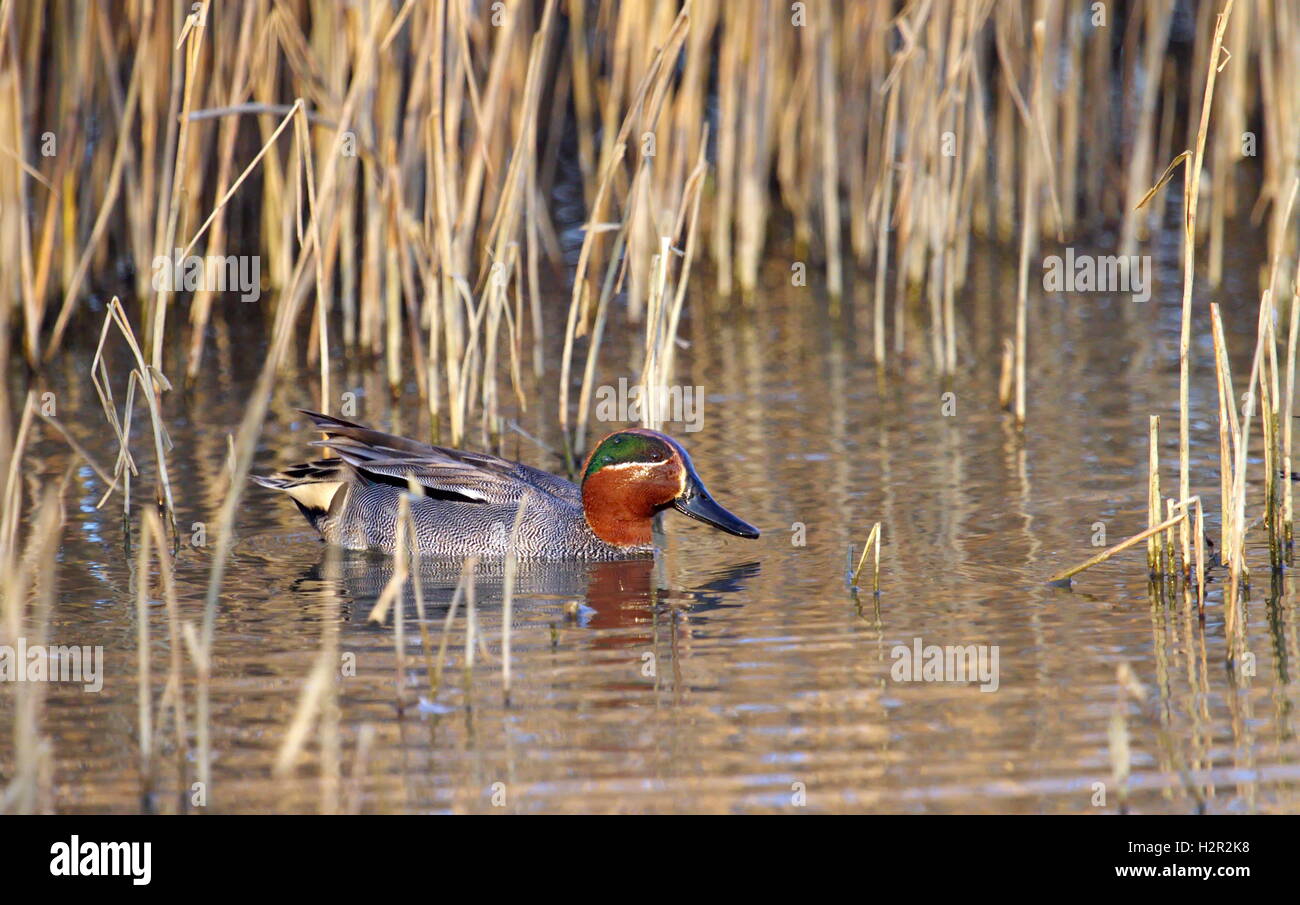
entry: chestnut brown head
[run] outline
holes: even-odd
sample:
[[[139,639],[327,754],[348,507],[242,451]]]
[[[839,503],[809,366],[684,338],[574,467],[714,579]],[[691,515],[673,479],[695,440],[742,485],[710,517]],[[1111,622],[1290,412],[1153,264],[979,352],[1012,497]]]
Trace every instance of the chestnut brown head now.
[[[720,530],[739,537],[758,538],[759,530],[726,510],[713,499],[698,476],[687,452],[671,437],[649,429],[637,428],[613,432],[598,443],[583,466],[582,495],[587,521],[595,534],[608,543],[623,547],[650,545],[652,520],[655,514],[670,507]]]

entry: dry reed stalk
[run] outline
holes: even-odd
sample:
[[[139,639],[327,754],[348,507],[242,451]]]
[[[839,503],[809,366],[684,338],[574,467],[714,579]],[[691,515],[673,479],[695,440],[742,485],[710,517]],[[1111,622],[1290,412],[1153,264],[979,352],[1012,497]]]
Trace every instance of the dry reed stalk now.
[[[361,814],[364,797],[364,781],[368,771],[370,751],[373,747],[376,734],[374,724],[364,722],[358,730],[351,774],[349,778],[349,786],[344,806],[344,814]]]
[[[1293,545],[1293,526],[1294,520],[1293,487],[1294,462],[1293,457],[1293,419],[1295,415],[1294,399],[1295,389],[1297,337],[1300,332],[1300,279],[1293,284],[1288,327],[1286,392],[1282,418],[1283,465],[1283,513],[1285,541],[1289,558]]]
[[[839,143],[835,100],[836,94],[834,83],[835,50],[834,29],[835,7],[827,5],[816,18],[819,26],[818,104],[817,111],[821,125],[821,170],[822,202],[824,217],[824,234],[826,246],[827,289],[833,304],[837,306],[843,294],[843,283],[841,253],[840,192],[838,176],[839,170],[837,150]]]
[[[882,88],[888,95],[884,133],[884,149],[881,156],[881,166],[877,184],[877,193],[881,194],[882,202],[877,213],[876,266],[873,318],[873,349],[877,369],[886,367],[884,301],[885,279],[889,255],[889,228],[894,181],[894,166],[893,151],[896,139],[899,89],[898,80],[894,79]]]
[[[416,539],[407,532],[413,525],[410,514],[409,497],[404,496],[401,500],[398,522],[397,537],[399,562],[394,571],[394,580],[400,575],[400,580],[390,581],[390,587],[396,586],[396,604],[393,608],[394,641],[394,688],[396,709],[399,716],[404,713],[406,704],[406,693],[405,607],[402,592],[408,575],[409,543]]]
[[[1277,498],[1277,444],[1278,421],[1274,406],[1274,395],[1270,392],[1265,392],[1261,394],[1264,443],[1265,523],[1269,540],[1270,563],[1272,570],[1280,570],[1282,565],[1281,546],[1279,542],[1279,532]],[[1270,336],[1270,348],[1273,343]]]
[[[312,668],[303,685],[294,714],[281,744],[277,750],[271,774],[278,779],[286,778],[297,765],[308,738],[313,723],[318,716],[336,665],[330,661],[325,651],[321,651],[314,659]]]
[[[1143,185],[1149,177],[1154,151],[1156,106],[1160,84],[1160,61],[1164,57],[1171,23],[1171,0],[1155,0],[1145,5],[1144,28],[1146,32],[1142,68],[1143,73],[1139,112],[1132,153],[1128,161],[1125,190],[1126,202],[1118,254],[1123,255],[1135,255],[1138,243],[1146,238],[1146,221],[1148,214],[1141,212],[1141,206],[1135,203],[1143,192]]]
[[[1177,540],[1173,527],[1184,527],[1187,519],[1171,528],[1164,533],[1164,548],[1163,553],[1166,572],[1172,579],[1177,576],[1176,547]],[[1174,519],[1176,510],[1176,502],[1173,498],[1169,498],[1165,500],[1166,506],[1166,519]],[[1189,567],[1191,563],[1185,560],[1184,567]]]
[[[154,779],[151,756],[153,749],[152,697],[150,663],[151,653],[149,599],[151,560],[152,555],[151,532],[158,520],[146,518],[142,520],[140,541],[136,557],[135,588],[135,614],[137,626],[137,709],[139,760],[138,764],[142,786],[142,798],[147,801],[152,796]]]
[[[1204,542],[1204,519],[1201,499],[1199,495],[1174,503],[1175,511],[1180,510],[1186,513],[1194,511],[1193,532],[1196,540],[1192,546],[1194,552],[1195,572],[1192,574],[1196,581],[1198,612],[1203,619],[1205,592],[1205,576],[1206,562]],[[1191,561],[1191,550],[1184,548],[1183,553],[1184,564]],[[1181,533],[1186,537],[1186,532]]]
[[[236,55],[233,67],[230,71],[229,90],[225,98],[225,108],[236,108],[246,99],[251,88],[249,72],[252,46],[253,24],[258,10],[255,4],[245,4],[242,11]],[[205,285],[193,297],[190,315],[191,328],[185,379],[192,384],[199,376],[205,333],[210,316],[213,294]],[[229,185],[234,161],[235,143],[238,136],[239,118],[231,117],[222,120],[217,141],[217,171],[215,190],[217,195],[223,195]],[[222,255],[226,247],[225,218],[219,216],[212,228],[212,236],[206,247],[209,254]]]
[[[421,566],[421,555],[418,544],[410,544],[411,563],[410,567],[418,625],[421,638],[421,647],[424,658],[426,677],[433,691],[434,662],[424,600]],[[408,508],[406,517],[408,536],[415,537],[415,527]]]
[[[526,493],[521,499],[516,512],[509,539],[509,551],[504,561],[502,623],[502,682],[504,706],[509,707],[511,700],[511,644],[514,586],[518,562],[517,554],[519,534],[529,502],[529,497]]]
[[[1033,24],[1034,46],[1031,75],[1031,105],[1027,108],[1020,96],[1006,55],[1001,31],[997,30],[997,47],[1011,93],[1021,111],[1027,137],[1031,136],[1023,168],[1021,186],[1021,235],[1017,287],[1015,342],[1015,391],[1014,414],[1017,427],[1023,427],[1026,416],[1027,328],[1028,310],[1028,278],[1029,260],[1039,226],[1038,213],[1038,197],[1041,184],[1038,169],[1040,165],[1035,141],[1041,116],[1042,48],[1042,20]],[[1050,156],[1044,146],[1043,159],[1050,162]]]
[[[998,396],[1000,409],[1009,410],[1012,404],[1015,378],[1015,341],[1009,337],[1003,337]]]
[[[406,581],[409,575],[409,558],[410,540],[414,536],[408,532],[411,525],[409,495],[403,494],[399,499],[399,505],[396,523],[396,538],[392,561],[393,567],[391,575],[378,597],[367,618],[368,623],[374,625],[382,625],[386,623],[389,611],[396,601],[400,610],[401,595]]]
[[[1227,0],[1222,12],[1217,18],[1208,62],[1199,122],[1189,171],[1185,174],[1184,189],[1183,294],[1182,331],[1180,337],[1180,472],[1179,495],[1182,500],[1190,495],[1189,432],[1188,396],[1189,392],[1190,324],[1195,258],[1196,218],[1206,140],[1223,37],[1235,0]],[[1224,524],[1226,554],[1227,523]]]
[[[441,687],[446,655],[452,626],[460,599],[467,593],[466,589],[472,586],[478,558],[471,557],[464,560],[459,580],[451,601],[444,621],[437,659],[431,685],[431,699],[436,697]]]
[[[478,639],[478,627],[476,609],[476,586],[472,579],[465,588],[465,624],[466,632],[464,646],[464,654],[462,674],[462,678],[467,708],[471,706],[470,702],[471,696],[473,671],[476,660],[476,643]]]
[[[1236,532],[1234,522],[1235,509],[1232,505],[1235,450],[1239,442],[1239,429],[1236,412],[1236,401],[1218,304],[1211,303],[1211,322],[1219,406],[1221,516],[1220,521],[1223,538],[1222,558],[1225,564],[1230,564],[1235,547],[1231,544]]]
[[[1157,535],[1177,525],[1180,520],[1187,518],[1185,513],[1170,518],[1139,533],[1105,550],[1075,567],[1070,568],[1057,573],[1046,581],[1051,584],[1064,581],[1085,570],[1108,560],[1117,554],[1147,539]]]
[[[119,444],[119,454],[114,477],[138,474],[129,451],[129,440],[134,389],[138,385],[145,397],[152,430],[159,491],[156,502],[165,514],[174,543],[178,542],[174,506],[166,454],[172,445],[163,425],[160,402],[156,388],[170,391],[170,383],[160,370],[145,364],[144,356],[119,299],[115,296],[109,306],[96,352],[91,364],[91,376],[107,418],[114,430]],[[119,423],[114,407],[107,369],[103,362],[103,351],[110,323],[114,324],[127,344],[137,365],[129,374],[127,399],[123,416]],[[123,489],[124,519],[130,516],[130,486],[128,477]],[[110,495],[114,485],[110,484],[99,505]]]
[[[868,553],[874,551],[873,576],[873,593],[879,594],[881,529],[881,521],[873,524],[856,567],[853,572],[850,582],[852,586],[856,587],[862,570],[865,564]]]
[[[1242,415],[1240,430],[1234,450],[1235,454],[1231,483],[1232,533],[1230,537],[1225,532],[1224,553],[1231,552],[1231,570],[1229,584],[1224,603],[1226,612],[1225,632],[1228,642],[1228,662],[1234,663],[1241,652],[1244,638],[1242,587],[1249,577],[1245,554],[1247,467],[1251,423],[1254,413],[1256,397],[1268,395],[1268,382],[1261,374],[1261,366],[1266,367],[1265,346],[1271,333],[1269,328],[1272,308],[1270,290],[1265,290],[1261,298],[1258,320],[1256,344]],[[1268,407],[1266,399],[1263,407],[1267,418]]]
[[[1149,417],[1149,457],[1148,480],[1148,529],[1161,521],[1160,504],[1161,499],[1159,473],[1159,416],[1153,415]],[[1160,550],[1157,538],[1153,535],[1148,541],[1148,564],[1150,574],[1156,575],[1161,573]]]
[[[138,55],[133,63],[131,77],[125,101],[116,112],[119,119],[119,131],[105,194],[89,236],[65,288],[63,300],[46,348],[47,360],[60,348],[64,331],[68,324],[80,289],[90,269],[93,255],[106,235],[108,227],[112,221],[113,208],[119,196],[124,174],[127,170],[131,144],[126,140],[135,115],[140,95],[142,74],[147,55]],[[105,47],[111,46],[105,40]],[[110,78],[116,78],[115,72]]]
[[[206,24],[211,0],[202,0],[186,18],[176,45],[177,49],[184,46],[183,98],[180,103],[179,123],[174,109],[169,116],[169,144],[172,131],[176,131],[175,160],[167,160],[171,170],[171,186],[166,196],[160,196],[160,208],[165,197],[168,209],[165,221],[160,216],[157,221],[158,230],[153,260],[171,260],[178,228],[191,130],[189,115],[194,106],[195,83],[203,39],[207,32]],[[157,374],[161,374],[167,308],[173,289],[160,289],[151,297],[152,317],[146,314],[146,322],[150,327],[147,338],[152,368]],[[173,78],[179,75],[179,67],[173,67]]]

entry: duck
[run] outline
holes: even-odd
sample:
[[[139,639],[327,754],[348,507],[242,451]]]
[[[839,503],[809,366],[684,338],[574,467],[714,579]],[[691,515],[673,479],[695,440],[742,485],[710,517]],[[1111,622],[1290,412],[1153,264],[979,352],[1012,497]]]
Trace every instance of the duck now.
[[[611,560],[654,555],[653,518],[670,508],[727,534],[746,539],[759,538],[759,530],[722,507],[706,489],[684,447],[669,435],[642,427],[616,430],[599,441],[585,459],[578,484],[537,468],[484,453],[445,448],[378,431],[342,418],[302,409],[326,437],[309,445],[331,449],[337,456],[293,465],[273,474],[250,476],[258,485],[286,493],[325,542],[347,549],[393,554],[398,546],[400,500],[408,493],[413,539],[407,543],[421,554],[439,558],[503,558],[508,555],[531,560]]]

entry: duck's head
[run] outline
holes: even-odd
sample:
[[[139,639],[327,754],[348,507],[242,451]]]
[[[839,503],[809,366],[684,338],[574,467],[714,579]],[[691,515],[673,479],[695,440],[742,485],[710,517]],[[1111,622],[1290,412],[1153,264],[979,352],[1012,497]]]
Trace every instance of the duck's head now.
[[[696,472],[687,452],[671,437],[653,430],[636,428],[613,432],[598,443],[584,464],[581,488],[586,519],[593,532],[604,541],[619,547],[645,546],[651,544],[652,520],[655,514],[669,507],[732,535],[748,538],[759,538],[759,531],[718,504],[708,492]]]

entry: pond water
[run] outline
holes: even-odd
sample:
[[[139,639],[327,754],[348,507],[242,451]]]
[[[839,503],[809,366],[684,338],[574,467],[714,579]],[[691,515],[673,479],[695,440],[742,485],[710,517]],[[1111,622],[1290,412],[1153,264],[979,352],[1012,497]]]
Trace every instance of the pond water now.
[[[1141,547],[1081,574],[1071,590],[1044,583],[1051,573],[1092,556],[1099,522],[1110,545],[1146,527],[1147,415],[1163,416],[1165,487],[1176,487],[1179,255],[1174,234],[1154,246],[1155,294],[1147,304],[1100,294],[1045,294],[1031,277],[1028,422],[1021,436],[997,405],[1000,341],[1014,329],[1015,260],[989,247],[976,250],[958,306],[960,373],[947,384],[931,375],[924,318],[908,323],[910,364],[881,384],[871,361],[869,280],[861,276],[839,312],[813,287],[789,287],[789,262],[774,256],[762,296],[748,309],[716,302],[708,273],[696,272],[683,328],[678,380],[704,390],[702,429],[688,434],[670,423],[717,500],[764,531],[756,542],[723,535],[674,513],[666,514],[656,561],[523,567],[513,601],[510,700],[503,695],[501,574],[486,566],[474,584],[481,649],[467,667],[464,602],[444,635],[456,569],[422,569],[423,620],[408,586],[397,623],[367,621],[393,566],[385,557],[330,554],[285,497],[251,486],[245,491],[217,617],[211,691],[212,781],[204,808],[222,813],[337,808],[367,812],[988,812],[1114,813],[1121,803],[1110,763],[1120,664],[1129,664],[1149,697],[1123,705],[1132,759],[1126,806],[1137,812],[1277,812],[1300,806],[1300,746],[1295,733],[1296,589],[1290,572],[1271,581],[1261,531],[1252,536],[1253,585],[1246,629],[1254,676],[1226,670],[1221,579],[1211,585],[1203,624],[1180,603],[1152,598]],[[104,484],[84,466],[70,487],[49,636],[54,643],[103,645],[106,675],[101,693],[49,685],[42,726],[54,749],[53,808],[65,812],[193,809],[195,675],[186,660],[187,750],[177,751],[169,719],[152,790],[145,790],[139,763],[134,557],[125,552],[119,496],[96,509]],[[194,523],[216,524],[227,451],[263,359],[261,312],[232,300],[214,330],[203,381],[166,397],[179,522],[188,540]],[[1212,295],[1198,282],[1192,410],[1193,492],[1205,495],[1210,535],[1218,539],[1218,445],[1207,302],[1223,301],[1236,375],[1248,373],[1258,299],[1257,248],[1230,248],[1226,285]],[[312,457],[310,423],[294,409],[317,405],[314,370],[300,362],[280,379],[253,470],[263,472]],[[63,424],[105,467],[117,452],[87,375],[92,348],[65,355],[47,377]],[[415,392],[390,401],[380,367],[357,362],[336,369],[334,387],[359,394],[357,421],[427,439]],[[272,769],[322,644],[340,659],[337,711],[309,729],[299,765],[280,777]],[[895,667],[916,644],[997,646],[996,683],[899,680]],[[182,620],[200,623],[212,553],[209,546],[183,545],[175,563]],[[882,522],[880,595],[847,587],[846,560]],[[554,450],[556,354],[519,425]],[[612,325],[599,382],[635,377],[639,327]],[[32,478],[57,477],[71,460],[66,445],[48,430],[29,450]],[[150,628],[155,707],[169,663],[166,607],[153,601]],[[501,452],[556,472],[562,464],[538,444],[512,433]],[[0,691],[0,780],[12,770],[14,697]],[[436,689],[425,658],[422,628],[446,662]],[[140,488],[148,490],[149,449],[139,440]]]

